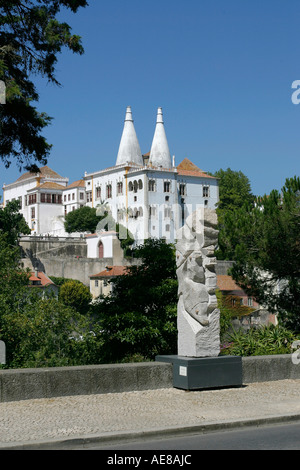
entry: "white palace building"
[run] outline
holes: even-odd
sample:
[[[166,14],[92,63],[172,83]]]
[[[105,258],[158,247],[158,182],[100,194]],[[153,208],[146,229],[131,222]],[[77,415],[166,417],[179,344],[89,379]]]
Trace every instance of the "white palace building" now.
[[[20,210],[34,235],[69,236],[64,230],[64,219],[66,214],[83,206],[109,208],[113,219],[128,229],[137,243],[147,238],[163,238],[172,243],[176,238],[176,230],[182,226],[187,216],[198,207],[215,208],[219,198],[218,180],[199,169],[187,158],[175,167],[175,157],[171,157],[164,125],[162,109],[158,107],[156,126],[151,149],[148,154],[142,154],[136,133],[130,107],[127,107],[123,132],[115,165],[109,168],[86,174],[79,180],[69,185],[69,178],[62,177],[47,166],[41,168],[38,174],[27,172],[14,182],[3,186],[3,205],[16,198],[20,203]],[[104,223],[100,223],[99,232]]]

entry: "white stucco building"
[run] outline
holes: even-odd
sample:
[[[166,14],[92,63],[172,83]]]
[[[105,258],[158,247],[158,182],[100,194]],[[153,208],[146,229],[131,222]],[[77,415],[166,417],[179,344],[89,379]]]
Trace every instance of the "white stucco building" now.
[[[208,175],[197,167],[189,160],[185,158],[176,168],[175,158],[171,156],[164,126],[162,109],[158,108],[156,125],[150,153],[142,156],[134,126],[131,109],[129,106],[126,111],[125,121],[115,167],[109,168],[84,175],[87,203],[91,207],[95,207],[104,202],[110,209],[114,220],[127,228],[137,242],[150,237],[155,238],[164,238],[171,243],[176,239],[176,230],[182,226],[187,216],[199,206],[215,208],[219,198],[218,183],[217,179]]]
[[[95,208],[105,205],[110,211],[114,220],[129,230],[137,243],[149,237],[163,238],[172,243],[176,238],[176,230],[182,226],[187,216],[199,206],[214,208],[219,199],[218,180],[202,171],[187,158],[175,167],[175,157],[171,157],[163,119],[162,109],[158,108],[154,134],[150,152],[142,155],[132,116],[131,108],[127,106],[123,131],[115,164],[109,168],[85,174],[83,178],[69,185],[68,178],[63,178],[48,167],[43,167],[40,174],[27,173],[13,183],[3,186],[4,204],[9,200],[18,199],[21,204],[21,211],[34,234],[66,235],[63,228],[64,215],[85,205]],[[96,230],[100,233],[105,223],[105,219]],[[108,231],[114,231],[116,227],[111,225]]]
[[[64,229],[64,217],[62,199],[64,189],[67,187],[69,179],[61,176],[47,166],[43,166],[38,174],[27,172],[18,178],[14,183],[8,184],[3,186],[3,203],[4,207],[10,200],[18,200],[20,204],[20,211],[24,217],[33,234],[50,234],[61,233]]]

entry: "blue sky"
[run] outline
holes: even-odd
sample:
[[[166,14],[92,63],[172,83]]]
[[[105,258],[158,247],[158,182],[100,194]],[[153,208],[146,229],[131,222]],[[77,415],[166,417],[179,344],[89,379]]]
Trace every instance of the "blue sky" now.
[[[57,78],[63,84],[60,89],[40,79],[36,82],[41,97],[37,107],[54,118],[52,124],[43,132],[53,147],[48,165],[63,176],[69,177],[71,182],[80,179],[84,173],[100,170],[115,164],[124,121],[126,106],[131,106],[142,153],[149,152],[154,132],[157,108],[162,106],[169,147],[178,164],[186,157],[203,170],[213,172],[221,168],[242,171],[249,179],[254,194],[261,195],[282,187],[287,177],[299,176],[300,122],[300,106],[292,103],[292,82],[300,79],[300,0],[121,0],[90,0],[90,6],[75,15],[64,12],[60,16],[73,27],[73,32],[82,36],[85,54],[80,56],[67,52],[61,53],[57,66]],[[0,184],[13,182],[20,175],[15,165],[6,171],[0,163]]]

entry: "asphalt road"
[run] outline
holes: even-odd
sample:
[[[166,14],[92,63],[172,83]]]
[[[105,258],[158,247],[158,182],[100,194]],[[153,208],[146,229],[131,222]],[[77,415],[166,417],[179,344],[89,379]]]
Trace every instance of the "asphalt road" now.
[[[281,424],[269,426],[242,428],[235,430],[227,430],[220,432],[215,432],[171,438],[164,440],[149,440],[141,442],[122,444],[117,444],[110,446],[95,446],[87,448],[90,450],[100,450],[125,451],[132,450],[137,451],[141,450],[163,451],[206,450],[300,450],[300,422],[288,424]],[[136,452],[132,455],[138,455]]]

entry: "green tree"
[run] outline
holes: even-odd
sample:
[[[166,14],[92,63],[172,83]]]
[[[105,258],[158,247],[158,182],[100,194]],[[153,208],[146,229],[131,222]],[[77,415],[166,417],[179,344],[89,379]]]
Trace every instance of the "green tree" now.
[[[218,211],[220,214],[225,210],[234,210],[239,207],[242,207],[245,203],[253,201],[253,196],[251,192],[251,187],[250,182],[247,176],[240,171],[234,171],[229,168],[226,170],[220,169],[213,174],[219,179],[219,196]]]
[[[69,280],[61,285],[59,292],[59,298],[64,304],[73,308],[78,312],[83,314],[87,314],[89,310],[91,299],[92,301],[92,296],[88,287],[82,283],[78,281],[74,280]]]
[[[66,8],[76,13],[80,7],[87,7],[87,0],[0,0],[0,79],[6,86],[6,105],[1,107],[1,122],[0,157],[7,168],[13,159],[20,168],[24,167],[31,170],[38,171],[38,164],[46,164],[51,147],[42,134],[43,129],[50,124],[51,119],[46,113],[38,111],[33,103],[39,101],[39,95],[31,78],[35,75],[40,75],[52,83],[59,85],[55,75],[56,60],[64,47],[73,52],[83,54],[83,49],[80,37],[71,33],[71,28],[67,23],[57,20],[62,8]]]
[[[20,250],[18,246],[10,245],[9,233],[2,233],[0,230],[0,335],[1,333],[1,322],[2,316],[6,313],[14,310],[16,305],[23,305],[25,301],[24,295],[26,287],[28,284],[28,275],[22,267],[20,263]]]
[[[300,331],[300,232],[299,228],[300,212],[300,178],[296,176],[287,180],[281,192],[274,190],[269,195],[257,199],[255,204],[250,204],[227,214],[224,220],[223,239],[227,251],[232,253],[232,258],[235,262],[232,272],[232,276],[241,287],[261,304],[266,306],[270,311],[279,312],[281,319],[296,331]]]
[[[176,268],[174,247],[161,240],[146,240],[144,244],[136,250],[135,256],[140,258],[140,265],[129,267],[127,274],[116,278],[113,282],[113,291],[109,297],[101,298],[94,307],[94,312],[101,335],[103,341],[102,354],[102,362],[116,362],[127,360],[130,356],[138,355],[144,358],[153,360],[156,354],[176,354],[177,342],[177,291],[178,287],[176,275]]]
[[[20,262],[20,252],[19,247],[10,245],[7,235],[0,232],[0,339],[6,343],[7,368],[43,367],[92,364],[98,361],[101,348],[101,335],[90,331],[90,318],[76,311],[73,307],[66,305],[60,300],[51,295],[41,297],[40,292],[28,287],[29,273],[22,266]]]
[[[254,198],[251,191],[251,186],[248,178],[240,171],[234,171],[229,168],[226,170],[221,169],[212,174],[219,179],[219,201],[217,211],[219,226],[219,243],[218,250],[216,250],[216,255],[218,259],[232,259],[232,252],[225,243],[223,236],[224,219],[228,213],[232,214],[238,209],[253,202]]]
[[[0,209],[0,232],[7,233],[7,242],[11,244],[16,244],[19,234],[27,235],[31,233],[30,229],[27,224],[23,216],[19,211],[20,207],[19,202],[15,200],[16,201],[11,201],[6,204],[5,208]]]
[[[89,330],[88,319],[76,312],[72,308],[65,305],[54,297],[43,298],[31,289],[27,296],[27,301],[23,304],[16,304],[14,309],[7,312],[2,316],[0,338],[6,343],[7,359],[7,367],[11,368],[46,367],[52,367],[78,365],[84,365],[94,361],[95,354],[97,353],[96,338],[91,336]]]
[[[65,229],[68,233],[79,232],[83,232],[87,231],[93,233],[95,233],[97,225],[101,219],[97,214],[97,208],[92,208],[88,206],[83,207],[75,210],[68,213],[65,217]]]
[[[103,222],[101,229],[107,231],[112,230],[116,231],[118,237],[121,243],[121,246],[125,254],[130,254],[134,240],[130,232],[125,227],[118,223],[116,223],[111,214],[110,210],[104,206],[103,207],[91,208],[89,206],[85,206],[70,212],[65,217],[65,229],[68,233],[77,232],[88,232],[95,233],[99,223]]]

